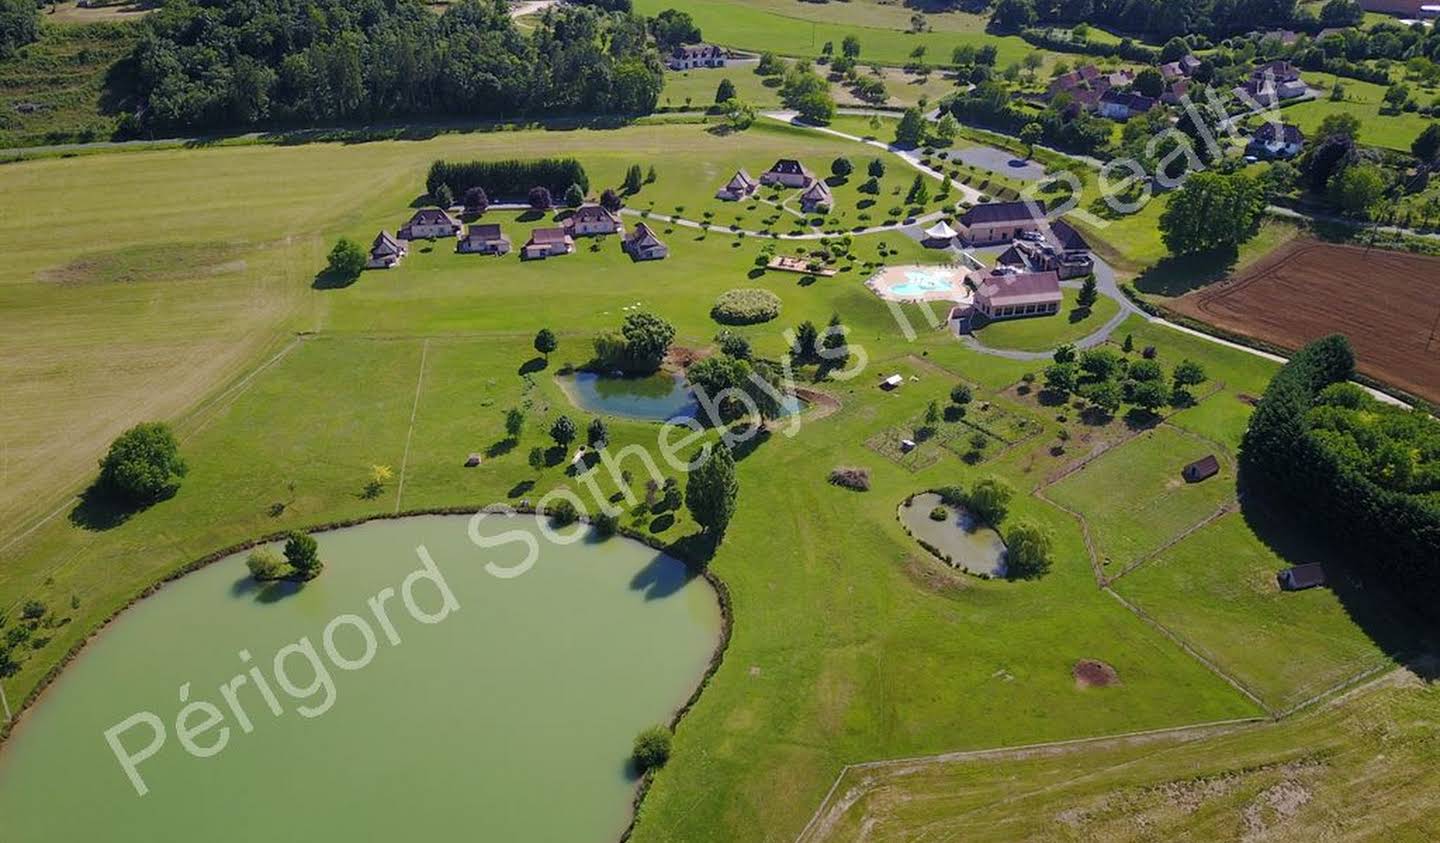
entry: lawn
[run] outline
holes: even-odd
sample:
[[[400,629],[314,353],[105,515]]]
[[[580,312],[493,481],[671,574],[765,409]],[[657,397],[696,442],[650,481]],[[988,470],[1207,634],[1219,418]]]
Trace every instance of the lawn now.
[[[1296,124],[1308,134],[1313,134],[1325,117],[1331,114],[1351,114],[1360,121],[1360,143],[1408,152],[1412,142],[1433,120],[1417,113],[1382,111],[1385,87],[1355,79],[1339,78],[1329,74],[1307,74],[1305,79],[1323,90],[1322,99],[1285,107],[1281,112],[1283,119]],[[1337,102],[1328,99],[1328,93],[1337,81],[1345,88],[1345,100]],[[1420,89],[1416,91],[1421,102],[1427,104],[1434,94]]]
[[[760,109],[775,109],[781,106],[778,87],[766,86],[766,80],[777,81],[779,77],[763,77],[754,73],[755,64],[737,64],[724,68],[698,68],[682,71],[666,71],[660,101],[662,107],[677,109],[687,108],[706,109],[714,103],[716,90],[722,79],[729,79],[735,85],[737,98]]]
[[[1391,663],[1381,645],[1387,625],[1399,622],[1380,608],[1388,603],[1349,585],[1335,565],[1334,586],[1292,593],[1279,590],[1275,575],[1294,562],[1324,560],[1323,552],[1311,547],[1284,560],[1265,544],[1242,514],[1236,513],[1224,516],[1116,582],[1115,589],[1244,684],[1276,711],[1295,706],[1364,672]]]
[[[1187,530],[1215,514],[1220,507],[1234,500],[1234,467],[1229,455],[1222,452],[1222,473],[1202,483],[1190,484],[1181,479],[1180,470],[1188,463],[1216,450],[1214,445],[1171,427],[1162,425],[1142,433],[1045,490],[1046,497],[1084,517],[1105,574],[1112,577],[1147,558]]]
[[[1119,310],[1119,304],[1112,299],[1102,295],[1091,308],[1081,309],[1076,303],[1078,289],[1064,288],[1061,312],[1053,316],[1006,320],[990,323],[975,333],[976,339],[991,348],[1027,351],[1046,351],[1087,336],[1105,325]]]
[[[677,345],[706,349],[719,327],[708,314],[717,294],[738,286],[766,286],[783,299],[778,321],[742,329],[760,355],[781,355],[788,326],[842,316],[864,373],[818,384],[840,404],[830,416],[804,415],[793,438],[781,428],[739,460],[739,511],[710,566],[733,596],[734,634],[722,666],[676,733],[674,755],[645,800],[635,840],[789,839],[798,833],[846,762],[1106,734],[1258,714],[1257,708],[1198,661],[1095,587],[1080,528],[1070,516],[1029,492],[1071,456],[1049,452],[1057,423],[1012,401],[1004,391],[1033,365],[977,354],[941,331],[902,332],[890,308],[863,287],[865,262],[923,260],[920,246],[891,233],[855,237],[853,268],[826,280],[752,271],[758,242],[656,223],[672,254],[663,262],[632,264],[613,239],[582,240],[575,254],[539,262],[454,254],[448,244],[417,244],[403,265],[334,290],[311,287],[331,243],[341,235],[364,241],[408,218],[432,159],[569,154],[581,156],[595,189],[618,183],[631,162],[657,168],[630,207],[701,212],[735,166],[761,170],[778,157],[801,157],[817,170],[841,153],[862,161],[883,152],[798,129],[765,127],[730,136],[687,123],[619,129],[480,133],[372,143],[203,147],[21,162],[0,168],[13,242],[0,305],[15,327],[0,334],[0,388],[12,401],[2,423],[10,469],[0,547],[0,607],[41,599],[68,620],[4,682],[13,704],[66,652],[132,596],[201,555],[265,532],[424,507],[458,507],[539,495],[569,481],[557,466],[532,470],[526,458],[560,412],[584,422],[552,378],[563,363],[588,360],[594,332],[616,326],[636,301],[675,324]],[[895,521],[897,503],[920,488],[973,482],[994,472],[1016,487],[1010,518],[1035,520],[1054,535],[1053,571],[1032,582],[950,582]],[[95,460],[118,429],[150,417],[173,421],[191,470],[177,496],[114,524],[64,503],[93,476]],[[1034,418],[1043,431],[976,467],[947,449],[914,473],[876,454],[865,441],[922,415],[930,401],[944,402],[958,378],[978,385],[976,399],[1005,409],[976,419]],[[1143,518],[1142,551],[1211,503],[1172,493],[1157,505],[1153,495],[1199,441],[1164,427],[1085,469],[1082,484],[1098,475],[1102,544],[1110,525]],[[1228,388],[1259,391],[1272,364],[1136,319],[1124,327],[1168,362],[1195,355]],[[1124,679],[1104,692],[1076,688],[1071,667],[1086,657],[1108,661]],[[666,524],[632,511],[624,523],[677,543],[696,531],[687,515]],[[872,490],[857,494],[826,482],[838,464],[870,468]],[[609,430],[614,447],[655,442],[656,426],[616,420]],[[550,370],[534,371],[531,339],[543,325],[560,335]],[[392,466],[397,477],[373,500],[360,493],[373,464]],[[1208,438],[1225,437],[1232,415],[1194,415],[1189,423]],[[502,442],[503,412],[523,407],[526,429],[513,447]],[[535,222],[491,213],[519,244]],[[902,389],[885,394],[874,383],[893,370],[906,374]],[[887,178],[908,184],[910,172],[892,157]],[[1197,488],[1202,495],[1229,493],[1226,477]],[[471,451],[489,454],[479,470],[460,467]],[[456,747],[484,758],[486,747]]]

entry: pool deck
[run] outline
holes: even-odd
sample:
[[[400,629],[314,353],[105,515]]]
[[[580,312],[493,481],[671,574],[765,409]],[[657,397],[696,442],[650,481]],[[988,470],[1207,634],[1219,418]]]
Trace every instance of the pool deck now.
[[[906,265],[886,267],[878,271],[865,282],[865,286],[882,299],[904,303],[914,303],[928,301],[947,301],[965,304],[972,300],[974,291],[964,283],[970,272],[966,267],[956,264],[941,265]],[[893,288],[912,282],[906,275],[917,271],[931,273],[944,273],[950,276],[950,287],[916,294],[896,293]]]

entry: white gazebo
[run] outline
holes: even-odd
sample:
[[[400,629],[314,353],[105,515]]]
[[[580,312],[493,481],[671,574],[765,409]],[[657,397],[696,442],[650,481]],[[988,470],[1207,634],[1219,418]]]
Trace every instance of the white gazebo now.
[[[923,232],[927,243],[935,243],[950,246],[959,234],[942,219],[933,226]]]

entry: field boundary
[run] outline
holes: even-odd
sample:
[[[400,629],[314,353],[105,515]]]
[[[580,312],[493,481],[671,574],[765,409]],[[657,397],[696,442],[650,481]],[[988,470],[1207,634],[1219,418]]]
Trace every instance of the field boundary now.
[[[1184,741],[1209,737],[1267,722],[1265,717],[1250,717],[1198,723],[1182,726],[1143,730],[1107,735],[943,753],[933,755],[908,757],[845,764],[827,792],[811,819],[796,837],[796,843],[815,840],[814,834],[828,830],[825,825],[827,809],[841,783],[850,772],[910,766],[928,766],[972,760],[1004,760],[1029,754],[1062,754],[1098,745],[1168,738]],[[838,806],[842,814],[858,797],[852,798],[830,808],[832,814]]]

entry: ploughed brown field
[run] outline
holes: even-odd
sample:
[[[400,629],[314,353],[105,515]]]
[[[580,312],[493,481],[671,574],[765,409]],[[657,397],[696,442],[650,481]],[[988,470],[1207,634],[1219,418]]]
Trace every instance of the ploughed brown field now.
[[[1346,334],[1354,347],[1359,371],[1431,401],[1440,402],[1440,258],[1301,239],[1286,245],[1246,269],[1241,275],[1174,300],[1171,307],[1210,324],[1291,349],[1334,332]]]

